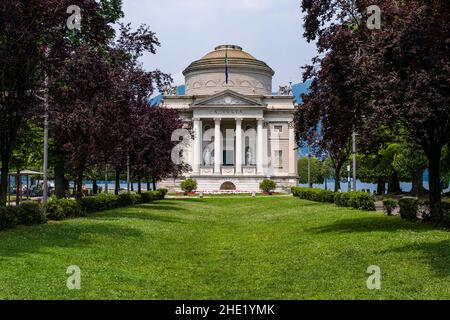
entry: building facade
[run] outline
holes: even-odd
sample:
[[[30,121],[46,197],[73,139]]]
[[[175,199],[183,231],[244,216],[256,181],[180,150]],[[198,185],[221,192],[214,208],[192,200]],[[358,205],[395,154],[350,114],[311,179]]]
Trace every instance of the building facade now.
[[[222,45],[199,60],[192,63],[184,70],[185,82],[185,95],[179,95],[176,88],[164,92],[162,107],[176,109],[186,123],[193,128],[194,136],[184,147],[181,153],[183,160],[191,166],[192,170],[180,178],[163,180],[160,185],[178,191],[181,181],[189,177],[198,180],[198,191],[211,192],[223,190],[235,190],[239,192],[259,191],[259,183],[264,179],[271,179],[277,182],[278,190],[288,190],[297,184],[296,145],[293,121],[295,107],[291,89],[281,86],[279,94],[272,94],[272,79],[274,72],[268,65],[242,50],[240,46]]]

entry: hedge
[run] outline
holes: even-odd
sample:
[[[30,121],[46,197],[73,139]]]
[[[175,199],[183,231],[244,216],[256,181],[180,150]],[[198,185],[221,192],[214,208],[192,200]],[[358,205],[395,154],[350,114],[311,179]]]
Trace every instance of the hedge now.
[[[18,225],[17,212],[16,207],[0,207],[0,230],[3,230],[13,228]]]
[[[148,191],[141,194],[131,193],[124,193],[119,195],[109,194],[100,194],[96,196],[85,197],[78,201],[70,199],[59,199],[52,197],[49,201],[46,208],[46,216],[42,207],[39,203],[30,201],[21,203],[18,207],[13,206],[9,207],[0,207],[0,230],[10,229],[20,225],[33,225],[45,223],[47,219],[54,220],[61,220],[83,216],[90,213],[107,210],[120,207],[143,203],[149,203],[155,200],[160,200],[164,199],[168,191],[167,189],[159,189],[155,191]]]
[[[335,193],[329,190],[324,190],[316,188],[311,188],[293,187],[291,190],[293,195],[298,197],[302,199],[319,202],[334,203],[338,206],[347,207],[351,207],[362,210],[371,211],[375,211],[375,198],[368,193],[364,192],[355,192],[339,193]]]
[[[415,220],[417,218],[417,214],[419,206],[419,201],[417,198],[413,197],[404,197],[399,200],[400,212],[400,217],[403,219],[411,220]]]

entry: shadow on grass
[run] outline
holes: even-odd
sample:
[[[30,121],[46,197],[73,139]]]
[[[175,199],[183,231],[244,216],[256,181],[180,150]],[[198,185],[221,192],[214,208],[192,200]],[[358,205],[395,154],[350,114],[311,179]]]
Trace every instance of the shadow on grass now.
[[[101,237],[103,241],[116,241],[130,237],[142,237],[142,232],[133,228],[117,225],[110,223],[86,223],[84,219],[82,223],[67,220],[62,223],[54,223],[37,226],[27,227],[23,227],[0,234],[0,241],[2,244],[0,247],[0,257],[13,256],[18,256],[29,253],[35,253],[42,249],[59,247],[60,248],[66,248],[85,247],[97,241],[96,238]],[[109,240],[104,240],[106,236]]]
[[[419,222],[410,222],[401,220],[397,217],[376,216],[378,217],[369,217],[350,219],[346,219],[338,220],[331,224],[324,226],[308,229],[307,231],[315,233],[351,233],[374,232],[378,231],[389,232],[399,230],[413,230],[419,232],[429,231],[431,229],[426,225]]]
[[[402,254],[406,253],[410,254],[412,252],[422,252],[424,256],[424,261],[429,264],[432,270],[437,275],[443,277],[450,277],[450,240],[444,240],[439,242],[425,243],[416,243],[392,249],[387,250],[383,253],[398,253]]]

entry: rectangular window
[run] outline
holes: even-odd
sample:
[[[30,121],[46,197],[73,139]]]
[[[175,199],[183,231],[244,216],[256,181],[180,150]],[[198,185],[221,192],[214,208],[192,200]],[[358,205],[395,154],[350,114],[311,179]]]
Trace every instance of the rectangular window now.
[[[282,156],[283,154],[281,150],[275,150],[274,153],[275,151],[274,167],[277,168],[283,168],[283,158]]]
[[[283,131],[283,126],[281,125],[275,125],[274,128],[274,133],[277,134],[281,134]]]

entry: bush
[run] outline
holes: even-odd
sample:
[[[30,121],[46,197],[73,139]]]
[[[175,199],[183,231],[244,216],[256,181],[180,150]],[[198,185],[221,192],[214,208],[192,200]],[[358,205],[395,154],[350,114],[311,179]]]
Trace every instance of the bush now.
[[[329,190],[324,190],[316,188],[309,188],[293,187],[291,190],[294,196],[296,196],[302,199],[310,200],[312,201],[323,202],[334,203],[334,201],[335,193]]]
[[[259,187],[261,190],[267,193],[272,194],[272,193],[276,188],[276,182],[272,180],[266,179],[265,179],[260,183]]]
[[[181,182],[180,186],[182,190],[186,193],[192,192],[192,191],[196,190],[198,185],[196,180],[189,178]]]
[[[127,192],[128,193],[123,193],[118,195],[118,197],[117,202],[119,207],[131,206],[137,204],[141,202],[141,196],[135,193]]]
[[[48,203],[46,211],[48,219],[55,220],[63,220],[67,218],[73,218],[78,217],[83,215],[83,211],[79,203],[73,200],[69,199],[63,199],[51,198]]]
[[[442,202],[441,205],[441,212],[443,219],[443,221],[447,227],[450,227],[450,203],[444,202]]]
[[[160,188],[156,190],[159,191],[162,198],[160,199],[164,199],[168,192],[168,189],[164,188]]]
[[[355,192],[349,192],[348,195],[349,195],[348,206],[357,209],[369,211],[375,211],[375,198],[371,195],[368,193],[360,191],[358,192],[359,191]]]
[[[398,201],[394,199],[387,199],[383,200],[383,205],[385,210],[388,215],[391,215],[393,210],[398,206]]]
[[[19,224],[26,225],[31,225],[42,224],[46,222],[46,218],[40,204],[35,202],[27,201],[21,203],[17,210],[17,216]]]
[[[96,201],[96,211],[103,211],[116,208],[118,207],[118,196],[114,194],[111,194],[103,193],[101,194],[100,194],[95,197]]]
[[[0,207],[0,230],[10,229],[16,227],[18,223],[16,208],[14,207]]]
[[[341,192],[339,192],[335,194],[335,203],[337,206],[344,207],[349,207],[350,205],[349,203],[350,197],[349,193]]]
[[[413,197],[403,197],[403,198],[399,200],[400,212],[401,219],[414,220],[417,218],[418,207],[419,201],[417,198]]]
[[[157,196],[156,191],[146,191],[141,193],[141,199],[142,203],[149,203],[155,200],[156,200]]]
[[[95,196],[87,196],[89,197],[84,197],[78,200],[79,205],[82,211],[86,213],[90,213],[98,211],[102,211],[102,209],[98,207],[100,203],[97,197]]]

